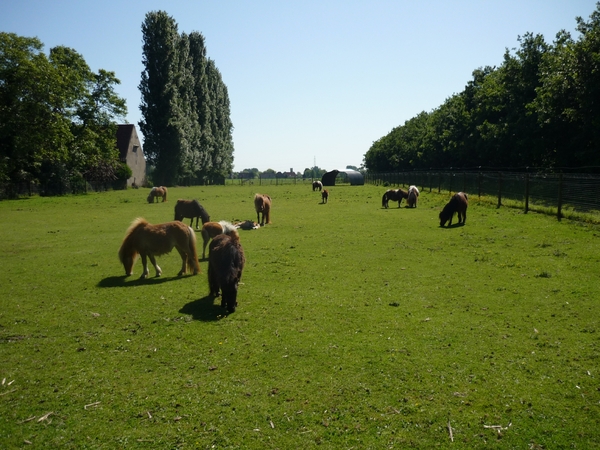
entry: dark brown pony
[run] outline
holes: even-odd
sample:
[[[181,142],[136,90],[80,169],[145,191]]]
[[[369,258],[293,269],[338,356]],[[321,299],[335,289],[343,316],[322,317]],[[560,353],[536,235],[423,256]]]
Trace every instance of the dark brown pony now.
[[[231,235],[234,231],[237,235],[237,228],[232,224],[228,222],[224,221],[219,222],[208,222],[204,223],[201,232],[203,240],[203,253],[202,258],[205,259],[205,253],[209,240],[221,234]]]
[[[257,193],[254,198],[254,203],[257,214],[257,220],[263,227],[266,219],[266,223],[269,224],[271,223],[270,216],[271,202],[271,198],[267,195],[259,194]],[[260,216],[262,212],[262,222]]]
[[[153,203],[156,201],[158,201],[158,197],[162,197],[162,202],[166,202],[167,200],[167,188],[163,186],[159,187],[153,187],[150,192],[147,198],[148,203]]]
[[[327,203],[328,201],[329,191],[326,189],[324,189],[321,194],[322,196],[322,203]]]
[[[179,221],[183,221],[184,218],[191,218],[190,226],[192,226],[194,217],[196,219],[196,229],[199,229],[198,222],[200,218],[203,224],[210,221],[210,216],[201,204],[196,200],[186,200],[178,199],[174,209],[175,213],[174,220]]]
[[[398,201],[398,207],[400,207],[402,199],[408,198],[408,192],[401,189],[395,190],[388,190],[383,194],[382,201],[382,207],[388,208],[388,201]]]
[[[313,191],[317,190],[321,191],[323,187],[323,185],[321,181],[315,180],[317,181],[313,181],[312,186]]]
[[[229,235],[222,234],[215,237],[210,244],[208,272],[208,279],[210,290],[210,294],[215,297],[219,296],[219,290],[222,295],[221,306],[226,308],[229,313],[233,313],[237,305],[237,294],[239,282],[241,278],[245,263],[245,259],[244,252],[239,240],[239,236],[237,230]]]
[[[408,207],[417,207],[417,204],[419,195],[419,191],[417,187],[413,185],[411,185],[408,190],[407,203]]]
[[[196,248],[196,238],[193,229],[178,221],[152,225],[142,218],[138,218],[133,221],[126,234],[118,253],[120,260],[124,267],[127,276],[132,275],[134,265],[139,254],[142,258],[143,272],[140,278],[147,278],[149,273],[147,263],[148,257],[155,268],[157,278],[162,274],[161,268],[157,265],[155,257],[168,253],[175,247],[178,251],[182,260],[182,267],[178,275],[184,275],[188,266],[192,269],[194,275],[200,272]]]
[[[439,214],[440,224],[441,227],[444,227],[446,222],[449,222],[448,226],[451,226],[454,213],[458,213],[458,223],[464,224],[466,220],[466,215],[468,204],[468,198],[467,193],[459,192],[454,195]]]

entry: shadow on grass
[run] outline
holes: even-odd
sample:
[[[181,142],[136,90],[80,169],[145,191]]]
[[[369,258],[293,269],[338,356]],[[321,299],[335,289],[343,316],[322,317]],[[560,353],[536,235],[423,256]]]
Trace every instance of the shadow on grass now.
[[[113,276],[102,279],[96,286],[103,288],[124,287],[129,287],[146,285],[156,285],[178,280],[184,278],[180,276],[174,277],[154,277],[145,279],[129,277],[130,276],[121,275],[123,276]]]
[[[454,223],[454,224],[447,226],[441,226],[438,228],[444,228],[449,229],[461,227],[465,226],[465,224],[463,223]]]
[[[218,304],[213,303],[216,297],[209,295],[186,304],[181,309],[179,313],[191,315],[194,320],[205,321],[217,321],[227,315],[225,309],[220,306],[220,300]]]

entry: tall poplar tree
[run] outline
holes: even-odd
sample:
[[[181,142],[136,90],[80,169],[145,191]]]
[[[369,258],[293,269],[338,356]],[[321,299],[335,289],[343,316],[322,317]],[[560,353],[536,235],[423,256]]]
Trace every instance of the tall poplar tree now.
[[[220,73],[213,61],[207,59],[204,38],[199,32],[178,35],[176,22],[163,11],[148,13],[142,28],[144,37],[143,60],[145,67],[140,85],[142,96],[141,110],[143,118],[139,125],[145,137],[145,150],[151,163],[155,168],[153,176],[154,183],[170,185],[179,183],[210,182],[221,179],[231,171],[233,160],[232,126],[230,116],[229,98]]]
[[[139,86],[142,96],[140,108],[142,115],[142,119],[139,123],[140,129],[144,136],[144,151],[150,163],[154,166],[153,180],[156,185],[171,185],[177,181],[181,166],[182,157],[176,125],[178,95],[177,78],[177,65],[178,45],[180,38],[175,21],[164,12],[147,12],[142,28],[143,38],[143,61],[145,68],[141,75],[141,82]]]

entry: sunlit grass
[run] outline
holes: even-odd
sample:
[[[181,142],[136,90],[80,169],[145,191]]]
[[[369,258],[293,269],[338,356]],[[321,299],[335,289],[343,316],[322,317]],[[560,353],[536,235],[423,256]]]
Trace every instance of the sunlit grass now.
[[[590,225],[471,199],[466,225],[440,229],[437,216],[449,195],[422,192],[418,208],[381,208],[382,186],[332,186],[328,205],[307,185],[171,188],[167,203],[147,204],[144,189],[57,198],[38,198],[0,203],[2,307],[0,311],[0,440],[5,447],[72,448],[490,448],[592,448],[600,445],[598,373],[598,309],[600,264],[598,228]],[[116,253],[127,227],[139,215],[154,223],[172,220],[176,198],[198,198],[214,220],[256,220],[252,200],[255,191],[273,196],[272,226],[240,233],[247,260],[235,314],[228,315],[208,295],[205,261],[202,275],[177,277],[180,263],[176,252],[159,258],[164,277],[140,282],[141,264],[137,262],[133,277],[125,278]]]

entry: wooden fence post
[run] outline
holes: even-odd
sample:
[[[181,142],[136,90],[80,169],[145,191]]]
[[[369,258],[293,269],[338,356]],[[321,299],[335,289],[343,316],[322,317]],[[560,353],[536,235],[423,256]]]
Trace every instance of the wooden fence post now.
[[[526,176],[525,195],[525,213],[528,213],[529,205],[529,186],[530,182],[529,177],[529,173],[527,173]]]
[[[558,200],[557,212],[557,216],[558,220],[561,220],[562,216],[562,201],[563,181],[563,175],[562,172],[559,176]]]
[[[502,189],[502,173],[499,173],[498,186],[498,202],[497,206],[499,209],[501,205]]]

